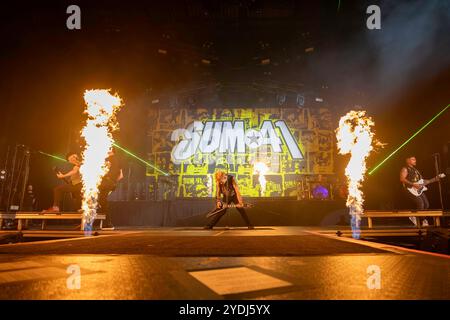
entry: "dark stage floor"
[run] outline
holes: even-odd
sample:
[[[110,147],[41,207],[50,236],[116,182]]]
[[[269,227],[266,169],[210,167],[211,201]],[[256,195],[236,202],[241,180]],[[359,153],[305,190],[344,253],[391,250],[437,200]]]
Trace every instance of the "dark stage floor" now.
[[[315,229],[296,227],[259,227],[254,230],[221,228],[207,232],[196,228],[177,228],[116,231],[92,237],[5,245],[0,246],[0,299],[226,299],[233,298],[272,299],[450,299],[450,256],[416,252],[391,246],[318,234]],[[73,277],[69,274],[80,268],[80,288],[73,287]]]

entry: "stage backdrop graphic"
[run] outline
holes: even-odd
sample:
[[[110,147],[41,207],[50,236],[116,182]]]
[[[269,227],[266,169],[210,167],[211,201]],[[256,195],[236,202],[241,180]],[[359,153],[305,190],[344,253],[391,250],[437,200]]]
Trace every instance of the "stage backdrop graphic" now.
[[[269,108],[191,109],[151,108],[148,113],[148,137],[149,147],[148,160],[171,175],[165,177],[151,168],[147,167],[147,178],[151,194],[159,195],[157,199],[172,199],[176,197],[212,197],[215,193],[214,172],[220,169],[236,177],[242,194],[251,197],[267,197],[296,196],[298,182],[302,175],[333,174],[333,146],[334,136],[330,110],[326,108]]]

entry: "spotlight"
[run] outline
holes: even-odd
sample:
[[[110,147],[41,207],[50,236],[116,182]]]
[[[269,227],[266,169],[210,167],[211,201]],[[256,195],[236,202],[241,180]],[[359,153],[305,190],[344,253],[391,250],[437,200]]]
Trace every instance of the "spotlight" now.
[[[277,102],[279,106],[280,104],[280,106],[284,104],[285,104],[286,100],[286,95],[284,94],[280,94],[278,95],[277,96]]]
[[[305,99],[303,95],[299,94],[297,94],[296,100],[297,106],[299,106],[303,107],[305,103]]]

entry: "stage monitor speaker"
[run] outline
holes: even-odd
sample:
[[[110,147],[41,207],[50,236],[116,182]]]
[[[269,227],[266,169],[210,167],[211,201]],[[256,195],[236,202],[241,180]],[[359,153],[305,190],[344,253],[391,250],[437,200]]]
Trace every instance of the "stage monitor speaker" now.
[[[450,230],[443,228],[431,228],[427,230],[427,234],[424,240],[422,249],[429,251],[448,254],[450,253],[450,246],[449,242],[450,238]]]

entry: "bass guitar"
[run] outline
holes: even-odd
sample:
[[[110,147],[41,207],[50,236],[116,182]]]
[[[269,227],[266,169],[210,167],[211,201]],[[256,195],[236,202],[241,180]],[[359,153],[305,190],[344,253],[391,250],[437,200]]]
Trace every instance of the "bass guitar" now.
[[[249,208],[253,207],[253,205],[248,203],[244,203],[243,205],[233,204],[222,204],[224,205],[220,208],[216,208],[207,214],[206,217],[208,218],[212,217],[226,209],[231,208]]]

